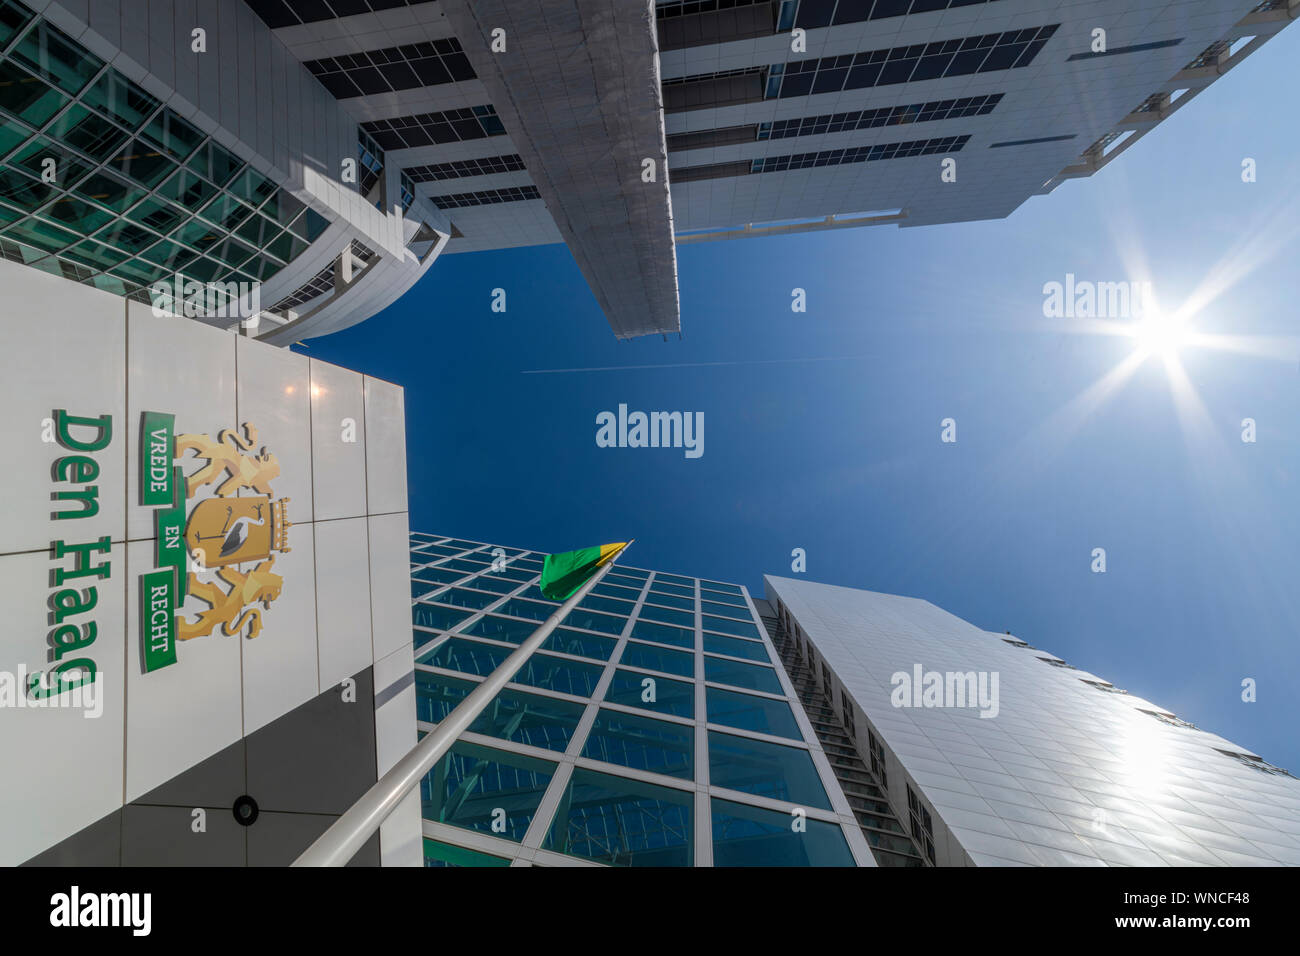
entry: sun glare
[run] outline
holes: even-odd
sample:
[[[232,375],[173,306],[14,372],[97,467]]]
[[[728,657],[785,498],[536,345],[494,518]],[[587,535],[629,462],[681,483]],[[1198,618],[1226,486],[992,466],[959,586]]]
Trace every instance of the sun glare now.
[[[1135,348],[1144,354],[1167,358],[1175,356],[1189,341],[1189,331],[1185,322],[1177,317],[1168,315],[1159,311],[1154,311],[1135,323],[1132,332],[1135,342]]]

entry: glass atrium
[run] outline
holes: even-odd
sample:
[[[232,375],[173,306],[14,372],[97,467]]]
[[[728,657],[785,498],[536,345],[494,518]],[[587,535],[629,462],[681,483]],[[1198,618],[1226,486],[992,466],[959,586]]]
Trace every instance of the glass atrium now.
[[[330,223],[211,139],[208,135],[16,0],[0,0],[0,256],[149,304],[149,285],[173,280],[176,273],[200,283],[256,283],[271,278],[310,246]]]
[[[804,737],[802,714],[744,587],[615,565],[421,783],[426,865],[507,865],[519,858],[541,866],[586,862],[609,865],[687,866],[696,865],[856,865],[848,834],[861,843],[851,814],[834,812],[831,795],[844,799],[825,759]],[[416,533],[410,537],[418,728],[428,732],[559,606],[542,598],[537,585],[544,554]]]

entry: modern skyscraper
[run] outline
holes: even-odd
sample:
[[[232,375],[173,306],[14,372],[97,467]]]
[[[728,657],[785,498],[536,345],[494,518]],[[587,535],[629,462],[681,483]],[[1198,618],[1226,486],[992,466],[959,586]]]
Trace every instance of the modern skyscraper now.
[[[287,865],[415,743],[409,582],[404,390],[391,383],[191,321],[157,315],[139,302],[0,260],[0,286],[7,304],[0,322],[0,443],[9,461],[0,485],[0,746],[6,773],[0,792],[0,865]],[[419,804],[413,794],[357,858],[357,864],[417,865],[420,859]]]
[[[198,0],[169,6],[127,0],[0,0],[0,255],[146,302],[173,304],[152,287],[176,277],[220,285],[215,323],[232,325],[225,297],[256,283],[259,309],[235,309],[250,334],[281,345],[362,322],[407,291],[439,254],[565,241],[619,337],[678,330],[676,243],[887,223],[909,226],[1007,216],[1029,197],[1099,169],[1291,21],[1295,0],[1204,0],[1041,4],[1022,0],[595,0]]]
[[[1011,636],[988,633],[920,600],[768,576],[766,599],[754,598],[743,586],[616,565],[421,784],[425,855],[429,865],[555,865],[588,862],[617,865],[1300,865],[1300,782],[1254,755]],[[441,720],[556,608],[536,588],[543,554],[414,533],[411,548],[417,715],[423,732]]]
[[[242,3],[226,0],[178,4],[0,0],[0,256],[150,305],[245,331],[278,346],[357,323],[387,305],[410,287],[441,251],[448,231],[437,233],[438,212],[407,189],[397,168],[384,166],[382,151],[370,151],[352,119]]]
[[[304,63],[454,226],[447,253],[562,241],[567,242],[618,335],[677,330],[675,243],[893,222],[905,226],[1005,217],[1027,199],[1072,178],[1091,175],[1247,56],[1295,16],[1288,0],[1038,2],[1027,0],[659,0],[611,4],[602,0],[441,0],[437,3],[308,3],[297,0],[248,0],[276,35]]]

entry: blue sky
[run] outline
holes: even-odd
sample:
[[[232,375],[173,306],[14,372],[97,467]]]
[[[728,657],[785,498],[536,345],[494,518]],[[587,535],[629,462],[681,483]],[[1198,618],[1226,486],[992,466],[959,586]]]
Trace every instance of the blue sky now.
[[[637,537],[627,564],[742,583],[761,596],[763,573],[790,575],[792,548],[804,548],[812,580],[922,597],[986,629],[1009,631],[1300,774],[1297,553],[1300,464],[1296,435],[1300,365],[1294,338],[1300,254],[1300,130],[1279,105],[1300,57],[1300,31],[1278,36],[1100,173],[1032,199],[1005,221],[904,229],[890,226],[679,247],[683,337],[616,342],[566,247],[560,245],[445,257],[395,306],[358,327],[308,343],[307,354],[405,385],[411,528],[551,551]],[[1246,342],[1247,352],[1187,347],[1179,353],[1194,400],[1176,400],[1165,364],[1150,358],[1099,403],[1078,399],[1133,352],[1131,338],[1083,334],[1080,320],[1044,318],[1042,287],[1068,274],[1099,281],[1150,279],[1165,309],[1179,306],[1206,278],[1226,274],[1237,280],[1193,317],[1193,328]],[[596,414],[619,406],[705,413],[704,456],[691,461],[678,449],[597,448]],[[662,365],[687,367],[530,374],[532,370]],[[957,421],[957,443],[940,442],[940,420]],[[1241,679],[1258,681],[1258,702],[1241,702]],[[790,312],[794,287],[807,289],[808,312]],[[1258,182],[1241,182],[1242,158],[1256,159]],[[491,291],[506,288],[508,312],[491,312]],[[1089,570],[1096,547],[1107,549],[1106,574]],[[1240,441],[1245,417],[1257,421],[1257,442]]]

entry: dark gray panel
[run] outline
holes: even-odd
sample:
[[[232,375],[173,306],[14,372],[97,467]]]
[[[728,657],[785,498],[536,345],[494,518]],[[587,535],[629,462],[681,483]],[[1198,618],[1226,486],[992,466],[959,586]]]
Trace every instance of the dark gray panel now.
[[[120,861],[122,830],[122,810],[116,810],[75,834],[27,861],[23,866],[74,866],[81,867],[118,866]]]
[[[377,779],[375,746],[373,672],[369,667],[355,675],[356,701],[344,703],[340,688],[334,687],[246,738],[248,791],[263,812],[289,812],[339,815],[351,806]]]
[[[159,805],[190,808],[200,807],[230,809],[237,798],[247,792],[245,774],[245,741],[242,739],[137,799],[132,805]]]
[[[248,831],[248,866],[284,867],[291,864],[337,817],[328,815],[294,813],[262,812]],[[377,834],[361,848],[348,866],[380,866],[379,842]]]
[[[123,809],[122,846],[122,866],[244,866],[246,862],[246,829],[238,824],[229,809],[206,810],[206,832],[195,833],[192,828],[193,818],[191,808],[129,805]]]

